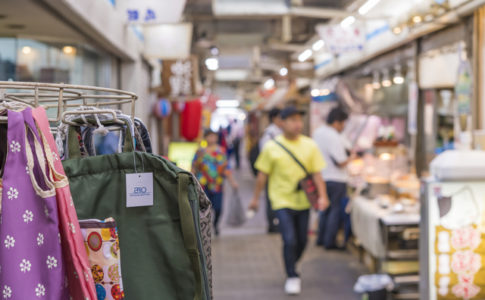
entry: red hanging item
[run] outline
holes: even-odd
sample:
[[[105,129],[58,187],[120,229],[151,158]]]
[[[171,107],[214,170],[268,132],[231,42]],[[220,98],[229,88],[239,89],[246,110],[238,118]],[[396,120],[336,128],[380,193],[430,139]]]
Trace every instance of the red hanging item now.
[[[201,123],[202,111],[202,104],[199,98],[190,102],[186,102],[185,107],[181,114],[181,119],[180,124],[181,130],[181,134],[186,140],[191,141],[195,140],[199,135]]]

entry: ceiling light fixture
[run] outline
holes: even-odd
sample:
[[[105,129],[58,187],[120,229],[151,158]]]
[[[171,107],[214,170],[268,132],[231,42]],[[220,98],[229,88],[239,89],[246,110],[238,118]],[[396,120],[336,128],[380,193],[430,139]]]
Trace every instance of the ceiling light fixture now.
[[[405,80],[404,79],[401,66],[400,65],[396,65],[395,69],[395,73],[393,79],[393,81],[394,83],[399,85],[403,84]]]
[[[215,56],[219,55],[219,49],[215,46],[211,46],[210,51],[211,55]]]
[[[24,46],[22,49],[22,53],[26,55],[30,54],[32,52],[32,48],[28,46]]]
[[[379,73],[376,71],[374,71],[373,74],[373,78],[372,87],[377,90],[378,89],[382,86],[381,85],[379,79]]]
[[[415,24],[418,24],[422,22],[422,17],[419,15],[417,15],[413,17],[412,20]]]
[[[394,34],[399,35],[402,31],[401,27],[397,26],[398,27],[394,27],[392,30]]]
[[[325,42],[324,41],[320,39],[321,40],[319,40],[314,43],[313,43],[312,47],[313,51],[317,52],[318,51],[322,49],[325,44]]]
[[[351,26],[351,25],[355,23],[356,19],[354,16],[349,16],[342,20],[343,21],[339,24],[344,28],[347,28]]]
[[[307,49],[301,53],[298,57],[298,59],[300,62],[304,62],[305,61],[312,56],[313,53],[311,49]]]
[[[320,96],[320,90],[318,89],[312,89],[311,92],[311,96],[315,98],[319,96]]]
[[[75,52],[75,48],[71,46],[64,46],[62,50],[63,50],[64,53],[68,55],[76,53]]]
[[[264,85],[263,85],[266,90],[270,90],[270,89],[274,88],[275,84],[275,83],[274,79],[270,78],[264,82]]]
[[[358,11],[360,15],[364,15],[366,14],[380,2],[380,0],[368,0],[367,2],[360,7]]]
[[[286,76],[288,73],[288,69],[285,67],[284,67],[280,69],[279,72],[280,76]]]
[[[381,85],[384,87],[390,87],[392,84],[392,82],[389,77],[389,72],[388,70],[384,70],[383,73]]]
[[[219,69],[219,62],[217,58],[211,57],[212,58],[208,58],[205,60],[205,64],[208,70],[213,71],[215,71]]]

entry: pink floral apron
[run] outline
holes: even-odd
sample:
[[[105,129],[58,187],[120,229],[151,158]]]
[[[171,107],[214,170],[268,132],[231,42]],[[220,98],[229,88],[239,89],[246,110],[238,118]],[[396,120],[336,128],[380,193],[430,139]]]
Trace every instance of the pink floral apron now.
[[[50,167],[53,174],[56,190],[57,202],[57,206],[59,213],[59,221],[62,244],[63,254],[65,259],[70,295],[72,300],[93,300],[97,299],[94,281],[91,274],[91,270],[76,212],[72,199],[70,189],[68,183],[64,184],[66,178],[64,170],[57,151],[55,140],[50,131],[48,120],[44,108],[40,107],[33,110],[32,114],[40,131],[46,153],[52,153],[53,159],[53,166]]]

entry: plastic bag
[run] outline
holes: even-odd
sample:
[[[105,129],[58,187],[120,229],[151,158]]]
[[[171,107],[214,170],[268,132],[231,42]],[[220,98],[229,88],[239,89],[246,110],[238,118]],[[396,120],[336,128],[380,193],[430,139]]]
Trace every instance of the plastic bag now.
[[[394,283],[390,276],[386,274],[374,274],[372,275],[364,275],[359,277],[358,280],[354,286],[354,292],[359,293],[373,292],[380,290],[385,289],[389,291],[394,288]]]
[[[241,201],[241,199],[237,191],[238,190],[234,190],[233,195],[230,201],[227,219],[227,223],[229,226],[236,227],[242,226],[246,221],[246,213]]]

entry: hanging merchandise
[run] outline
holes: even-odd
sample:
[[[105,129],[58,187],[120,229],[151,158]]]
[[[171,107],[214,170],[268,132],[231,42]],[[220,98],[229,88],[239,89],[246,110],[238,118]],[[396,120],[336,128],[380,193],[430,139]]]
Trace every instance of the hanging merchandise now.
[[[7,114],[8,122],[7,137],[1,137],[7,140],[7,153],[3,176],[2,213],[2,225],[0,229],[0,237],[3,249],[0,256],[0,264],[2,268],[0,275],[0,283],[4,299],[36,299],[36,297],[46,297],[50,299],[68,299],[68,293],[65,280],[65,265],[62,254],[59,226],[58,209],[56,203],[56,194],[54,185],[50,182],[46,168],[46,158],[43,153],[39,136],[30,123],[27,127],[22,113],[9,110]],[[63,185],[68,184],[64,179]]]
[[[202,114],[202,106],[201,101],[198,99],[186,103],[184,111],[182,112],[180,125],[181,127],[181,135],[189,141],[193,141],[199,136]]]
[[[96,286],[97,300],[119,300],[124,299],[124,294],[121,274],[120,253],[120,249],[115,219],[109,218],[103,221],[97,220],[84,220],[80,222],[81,230],[85,240],[86,247],[91,265],[91,270]]]
[[[178,113],[182,113],[185,109],[185,102],[181,101],[176,101],[172,103],[173,112]]]
[[[162,119],[168,117],[171,113],[172,109],[170,101],[167,99],[161,99],[156,103],[155,104],[153,108],[154,114],[154,115],[160,119]]]
[[[96,295],[93,279],[91,275],[89,262],[87,256],[75,208],[72,199],[69,185],[63,184],[67,180],[56,147],[55,140],[50,132],[48,119],[44,107],[38,107],[32,111],[32,115],[40,132],[46,154],[52,153],[53,157],[53,165],[51,171],[54,176],[56,189],[57,205],[59,212],[59,225],[63,252],[63,256],[66,262],[66,267],[70,297],[76,300],[95,299]]]
[[[110,216],[117,220],[119,233],[124,288],[127,299],[151,299],[156,294],[160,299],[195,299],[209,299],[208,280],[199,224],[199,205],[194,183],[190,178],[190,173],[182,171],[160,157],[145,153],[130,151],[126,153],[67,160],[63,162],[69,179],[79,217],[87,219],[93,218],[100,219]],[[137,183],[144,189],[127,190],[123,188],[130,183],[131,177],[126,175],[137,174],[134,178],[147,177],[152,180]],[[131,201],[143,196],[151,197],[152,203],[145,206],[131,207]],[[69,150],[71,159],[80,157],[76,139],[71,138]],[[144,190],[151,185],[153,191]]]
[[[142,144],[143,144],[146,151],[144,152],[153,153],[150,135],[146,126],[139,118],[135,118],[134,123],[135,121],[135,128],[139,133],[141,140]]]
[[[161,157],[146,152],[152,146],[145,124],[134,117],[134,111],[128,116],[114,110],[101,107],[131,103],[133,109],[136,95],[127,92],[102,88],[52,84],[0,82],[1,107],[8,108],[7,117],[0,111],[0,138],[0,161],[5,163],[2,186],[2,225],[0,229],[0,240],[4,249],[0,254],[0,293],[7,299],[89,299],[151,299],[155,296],[162,299],[212,300],[211,261],[211,205],[204,192],[192,174],[179,168]],[[45,103],[48,109],[57,109],[57,114],[49,112],[52,118],[48,120],[45,110],[38,106]],[[54,140],[49,130],[57,130],[59,136]],[[49,124],[61,122],[57,129],[50,129]],[[61,162],[56,146],[67,159]],[[107,96],[105,102],[100,101],[100,95]],[[24,108],[30,104],[36,109]]]

